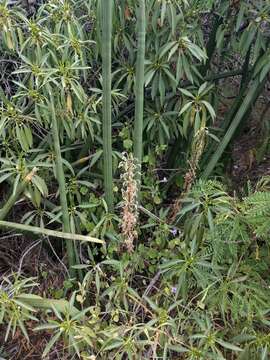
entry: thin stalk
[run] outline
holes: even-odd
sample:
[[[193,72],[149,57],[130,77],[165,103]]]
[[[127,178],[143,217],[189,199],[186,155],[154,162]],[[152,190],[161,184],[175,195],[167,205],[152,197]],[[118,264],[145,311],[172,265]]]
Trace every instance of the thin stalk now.
[[[31,182],[32,178],[35,174],[37,170],[37,168],[33,168],[33,169],[23,180],[17,187],[16,191],[13,193],[11,195],[5,203],[1,210],[0,211],[0,220],[4,220],[12,208],[15,204],[19,197],[24,191],[29,183]]]
[[[218,74],[211,75],[207,77],[205,77],[205,81],[209,81],[208,82],[220,80],[231,77],[238,76],[243,74],[243,69],[238,69],[236,70],[230,71]]]
[[[104,241],[90,236],[83,235],[63,232],[33,226],[27,225],[6,221],[1,221],[0,219],[0,227],[9,228],[22,231],[23,232],[30,232],[36,234],[48,236],[56,238],[60,238],[68,240],[69,242],[76,241],[82,241],[96,243],[100,244],[104,244]]]
[[[137,176],[138,176],[139,186],[141,181],[141,164],[143,153],[143,125],[144,103],[144,74],[145,52],[146,23],[145,8],[145,0],[139,0],[138,17],[138,33],[137,37],[138,43],[137,59],[136,68],[135,101],[135,115],[134,138],[134,158],[136,159],[139,170]]]
[[[63,227],[63,231],[70,234],[70,230],[69,213],[67,200],[66,193],[66,188],[65,177],[62,160],[60,142],[59,137],[58,126],[55,112],[54,99],[52,94],[50,94],[50,104],[52,119],[52,134],[56,159],[56,175],[59,187],[60,201],[62,212]],[[72,276],[74,276],[75,272],[72,266],[75,265],[75,255],[73,243],[67,240],[66,245],[68,257],[69,270],[70,270]]]
[[[112,35],[112,1],[104,0],[101,1],[102,11],[102,73],[103,95],[103,152],[104,172],[104,176],[105,198],[110,212],[113,210],[113,188],[112,165],[112,145],[111,104],[111,57],[112,47],[111,43]]]
[[[257,77],[252,85],[249,89],[245,98],[234,118],[225,135],[219,145],[216,151],[211,158],[206,167],[202,175],[203,178],[207,178],[211,173],[214,169],[226,148],[229,143],[234,135],[238,127],[241,122],[245,117],[250,108],[261,92],[264,86],[267,79],[268,74],[266,74],[264,78],[260,81],[259,77]]]

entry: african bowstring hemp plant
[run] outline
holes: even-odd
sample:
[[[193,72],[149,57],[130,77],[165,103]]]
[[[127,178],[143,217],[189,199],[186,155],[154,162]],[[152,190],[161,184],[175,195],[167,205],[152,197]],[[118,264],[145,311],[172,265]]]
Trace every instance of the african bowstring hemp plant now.
[[[104,177],[105,197],[109,210],[112,211],[113,207],[113,188],[112,165],[112,137],[111,114],[111,78],[112,80],[111,71],[111,52],[112,44],[111,46],[112,32],[112,0],[101,0],[102,20],[102,76],[103,98],[103,151],[104,173]]]
[[[143,124],[144,102],[144,74],[145,52],[145,33],[146,31],[145,0],[139,0],[138,15],[138,33],[137,37],[138,45],[137,56],[135,86],[135,115],[134,138],[134,158],[136,159],[139,169],[137,173],[138,181],[138,185],[140,188],[141,176],[141,172],[140,170],[143,152]]]
[[[56,175],[59,187],[60,201],[62,212],[63,227],[63,231],[70,234],[70,228],[69,213],[66,192],[66,187],[65,176],[63,166],[59,136],[57,120],[55,111],[54,96],[50,90],[50,107],[52,119],[52,134],[56,159]],[[74,247],[73,242],[68,240],[66,243],[68,258],[69,269],[71,276],[75,276],[75,271],[72,267],[75,263],[75,251]]]

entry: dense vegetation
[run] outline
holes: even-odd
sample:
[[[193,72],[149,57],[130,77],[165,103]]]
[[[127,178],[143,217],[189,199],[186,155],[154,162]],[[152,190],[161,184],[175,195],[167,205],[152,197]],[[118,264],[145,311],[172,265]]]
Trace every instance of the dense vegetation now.
[[[0,102],[0,179],[1,189],[0,224],[1,230],[0,253],[0,359],[51,359],[252,359],[267,360],[270,356],[269,232],[270,228],[269,128],[270,4],[263,0],[114,0],[81,0],[17,1],[1,0],[0,7],[1,59]],[[246,167],[236,161],[247,154]],[[51,271],[58,284],[51,288]],[[34,266],[27,266],[32,258],[38,259]],[[18,243],[28,244],[20,252]]]

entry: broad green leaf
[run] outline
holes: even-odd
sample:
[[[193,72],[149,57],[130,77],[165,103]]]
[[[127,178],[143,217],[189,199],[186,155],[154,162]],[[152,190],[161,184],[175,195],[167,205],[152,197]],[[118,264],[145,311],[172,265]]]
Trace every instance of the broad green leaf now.
[[[192,98],[193,100],[195,98],[193,94],[186,89],[180,88],[179,91],[188,97]]]
[[[188,102],[184,105],[180,111],[179,116],[180,116],[184,113],[192,106],[192,102],[190,101]]]

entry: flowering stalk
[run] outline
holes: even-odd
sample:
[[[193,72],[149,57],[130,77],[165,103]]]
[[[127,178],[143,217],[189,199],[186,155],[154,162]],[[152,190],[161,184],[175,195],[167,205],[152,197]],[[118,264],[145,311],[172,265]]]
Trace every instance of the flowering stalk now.
[[[124,154],[123,159],[119,166],[122,168],[122,173],[121,177],[122,183],[122,197],[123,201],[122,203],[121,230],[124,240],[126,249],[130,254],[134,249],[134,241],[137,239],[138,235],[136,228],[138,220],[138,191],[137,168],[132,154]]]
[[[172,213],[170,221],[172,223],[174,223],[177,216],[181,208],[181,203],[183,198],[187,195],[196,179],[196,174],[199,164],[202,155],[205,147],[205,142],[207,130],[204,124],[198,131],[195,135],[192,143],[191,154],[191,158],[189,162],[189,168],[184,177],[184,185],[183,190],[179,198],[175,202],[172,209]]]

